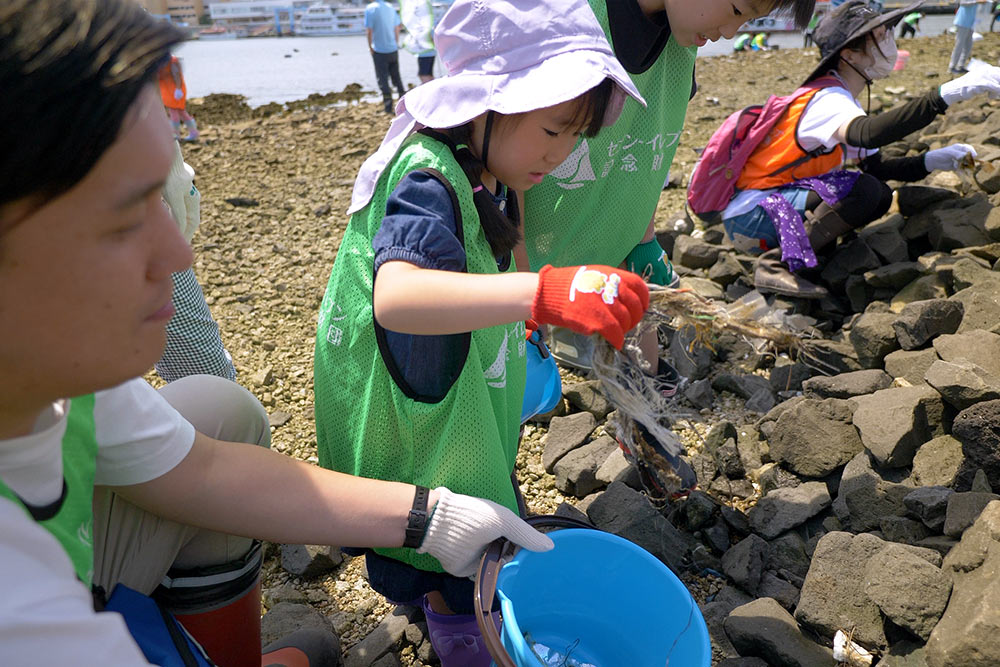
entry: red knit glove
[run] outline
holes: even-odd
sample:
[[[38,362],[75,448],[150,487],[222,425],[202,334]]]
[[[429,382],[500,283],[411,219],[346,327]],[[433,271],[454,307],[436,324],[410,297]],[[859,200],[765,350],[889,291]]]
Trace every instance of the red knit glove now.
[[[547,264],[539,272],[539,283],[532,307],[531,317],[541,324],[550,324],[566,327],[583,334],[599,333],[618,349],[622,349],[625,334],[639,323],[649,303],[648,289],[642,278],[625,270],[601,265],[554,268]]]

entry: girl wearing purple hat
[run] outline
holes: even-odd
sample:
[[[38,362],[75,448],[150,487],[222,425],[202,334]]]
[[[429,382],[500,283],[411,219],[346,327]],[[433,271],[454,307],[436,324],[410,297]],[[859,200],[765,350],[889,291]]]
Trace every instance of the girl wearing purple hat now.
[[[320,311],[315,357],[315,393],[320,465],[365,476],[474,493],[516,510],[518,491],[512,483],[525,379],[526,320],[561,325],[585,334],[599,333],[619,348],[648,306],[648,288],[639,276],[607,266],[542,267],[538,273],[516,272],[511,252],[520,239],[520,216],[514,192],[531,189],[566,158],[581,135],[591,136],[616,119],[627,95],[644,103],[616,58],[585,0],[457,0],[435,30],[435,45],[449,74],[410,91],[397,105],[397,114],[379,150],[364,163],[355,184],[348,224]],[[487,665],[490,661],[474,620],[472,582],[444,574],[439,561],[426,553],[418,539],[400,548],[366,553],[371,587],[393,600],[423,600],[431,641],[444,665]],[[418,492],[412,515],[416,536],[426,518],[425,498]]]

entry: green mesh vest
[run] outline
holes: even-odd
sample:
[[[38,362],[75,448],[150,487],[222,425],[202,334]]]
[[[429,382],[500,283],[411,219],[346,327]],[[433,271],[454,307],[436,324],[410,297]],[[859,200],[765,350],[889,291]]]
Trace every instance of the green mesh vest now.
[[[73,564],[78,578],[88,587],[92,584],[94,555],[93,546],[93,512],[92,507],[95,469],[98,445],[96,439],[94,419],[94,395],[88,395],[72,399],[62,444],[63,472],[66,494],[62,504],[55,515],[37,522],[60,542]],[[22,506],[27,514],[32,515],[19,497],[5,484],[0,480],[0,497],[5,497]]]
[[[525,235],[531,268],[536,271],[546,264],[565,266],[594,263],[618,266],[641,240],[659,201],[659,196],[680,140],[691,89],[696,47],[682,47],[671,37],[656,62],[645,73],[629,75],[649,106],[645,108],[632,98],[626,100],[621,116],[613,126],[603,128],[595,138],[583,137],[569,157],[541,183],[525,193]],[[590,4],[610,41],[606,3],[618,0],[590,0]]]
[[[465,364],[447,395],[440,402],[428,403],[407,396],[394,381],[381,353],[373,317],[373,238],[381,225],[389,195],[405,175],[420,168],[438,171],[454,190],[459,205],[468,273],[498,274],[497,262],[482,232],[470,184],[446,145],[418,133],[409,138],[380,177],[369,205],[352,216],[340,246],[321,307],[315,348],[314,389],[319,462],[321,466],[365,477],[408,482],[430,487],[445,486],[453,491],[490,499],[516,511],[516,503],[510,476],[515,464],[525,377],[525,331],[523,322],[473,331]],[[443,571],[437,560],[411,549],[377,549],[381,553],[424,570]]]

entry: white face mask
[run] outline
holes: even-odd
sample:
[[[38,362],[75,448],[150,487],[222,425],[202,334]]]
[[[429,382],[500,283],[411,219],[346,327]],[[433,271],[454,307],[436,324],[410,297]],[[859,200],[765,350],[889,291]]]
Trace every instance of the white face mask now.
[[[874,61],[862,69],[862,74],[870,80],[876,80],[888,77],[893,70],[897,57],[897,46],[892,32],[887,30],[881,39],[877,41],[873,48],[869,49],[869,54]]]

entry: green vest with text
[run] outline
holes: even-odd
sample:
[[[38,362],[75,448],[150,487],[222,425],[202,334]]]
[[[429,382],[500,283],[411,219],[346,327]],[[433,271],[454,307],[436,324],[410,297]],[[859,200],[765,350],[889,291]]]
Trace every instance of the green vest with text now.
[[[93,577],[94,551],[93,546],[93,491],[98,447],[94,419],[94,395],[87,395],[71,399],[66,429],[62,442],[63,476],[66,491],[63,501],[55,515],[37,522],[57,539],[64,549],[72,562],[77,576],[86,586],[90,587]],[[0,497],[6,497],[24,508],[27,515],[32,516],[24,503],[7,485],[0,481]]]
[[[444,399],[426,403],[401,390],[387,366],[391,354],[382,352],[373,317],[373,239],[382,224],[388,198],[405,174],[421,169],[436,171],[450,184],[458,200],[468,274],[496,274],[500,269],[483,233],[468,180],[446,145],[417,133],[408,138],[380,177],[369,205],[352,215],[340,246],[321,307],[315,349],[314,387],[318,451],[321,466],[365,477],[406,482],[430,487],[445,486],[453,491],[489,499],[517,511],[511,476],[515,463],[526,370],[524,321],[472,331],[465,363]],[[377,549],[380,553],[424,570],[443,571],[436,559],[411,549]]]
[[[539,184],[525,192],[524,230],[531,268],[536,271],[546,264],[569,266],[584,264],[620,265],[632,249],[640,243],[659,201],[659,197],[681,138],[684,121],[692,86],[696,47],[681,47],[671,36],[655,63],[645,72],[629,76],[648,104],[646,108],[630,97],[626,101],[621,115],[614,126],[603,128],[595,138],[582,137],[569,157]],[[605,3],[616,0],[590,0],[590,4],[612,44]]]

